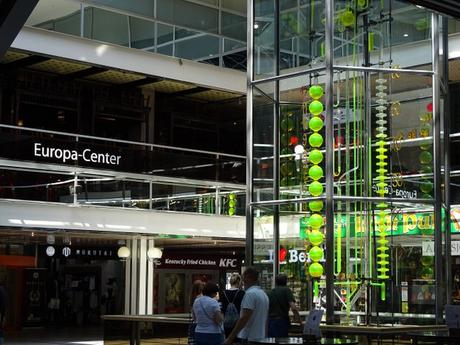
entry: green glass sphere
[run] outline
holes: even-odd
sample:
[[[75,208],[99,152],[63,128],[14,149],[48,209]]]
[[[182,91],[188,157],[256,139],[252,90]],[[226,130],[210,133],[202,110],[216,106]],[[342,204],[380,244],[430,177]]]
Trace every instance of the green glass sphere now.
[[[314,166],[310,167],[308,173],[309,177],[313,179],[314,180],[318,180],[323,177],[323,170],[320,166],[316,165],[312,165]]]
[[[422,270],[421,274],[421,278],[424,279],[431,279],[433,276],[433,269],[430,267],[424,267]]]
[[[293,118],[291,117],[284,117],[281,121],[280,126],[282,130],[287,131],[291,131],[294,129],[295,123]]]
[[[425,182],[420,185],[420,190],[424,193],[430,193],[433,189],[433,183],[429,182]]]
[[[320,134],[316,133],[314,133],[310,135],[308,139],[309,145],[312,147],[320,147],[323,143],[323,138]]]
[[[317,246],[313,246],[309,251],[309,256],[311,260],[315,262],[320,261],[323,257],[324,253],[323,249]]]
[[[339,19],[342,25],[346,27],[353,26],[355,22],[355,17],[354,13],[350,10],[347,10],[345,11],[339,15]]]
[[[323,111],[323,105],[320,101],[314,100],[309,105],[309,112],[314,115],[318,115],[322,113]]]
[[[322,184],[316,181],[315,181],[310,184],[308,189],[311,195],[316,196],[318,196],[322,194],[323,192],[323,188]]]
[[[309,155],[309,159],[311,163],[316,164],[318,164],[322,162],[323,158],[323,153],[320,151],[315,149],[311,151],[310,151]]]
[[[323,126],[323,120],[318,116],[314,116],[309,120],[309,124],[308,124],[310,129],[315,132],[321,130]]]
[[[323,203],[324,202],[320,200],[316,200],[314,201],[310,201],[308,205],[310,210],[314,212],[318,212],[322,210],[324,206]]]
[[[309,93],[310,97],[312,97],[315,101],[323,96],[323,88],[319,85],[312,85],[309,89]]]
[[[420,145],[420,149],[426,151],[430,150],[432,147],[432,145],[428,143],[429,144],[426,144]]]
[[[427,151],[422,151],[419,156],[419,160],[421,164],[430,164],[432,161],[432,156],[431,152]]]
[[[432,256],[422,256],[421,260],[421,264],[426,267],[428,266],[432,266],[434,261],[434,257]]]
[[[431,194],[427,194],[425,193],[421,195],[421,198],[424,199],[432,199],[432,195]]]
[[[313,230],[309,233],[308,238],[309,240],[312,245],[316,246],[320,245],[323,241],[324,240],[324,236],[320,231],[316,230]]]
[[[426,30],[431,26],[426,18],[421,18],[415,22],[415,27],[417,31],[421,31]]]
[[[323,266],[320,264],[315,262],[315,263],[310,264],[309,269],[309,273],[312,277],[317,278],[321,277],[323,273]]]
[[[420,172],[425,174],[429,174],[433,172],[433,167],[430,165],[425,165],[421,167]]]
[[[323,217],[319,214],[315,214],[317,213],[313,214],[312,214],[309,219],[309,224],[313,229],[317,229],[321,227],[323,224]]]

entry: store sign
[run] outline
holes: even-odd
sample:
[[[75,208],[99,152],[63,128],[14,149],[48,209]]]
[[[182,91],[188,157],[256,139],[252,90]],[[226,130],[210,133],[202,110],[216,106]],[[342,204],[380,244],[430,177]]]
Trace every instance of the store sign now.
[[[426,241],[422,242],[422,256],[434,256],[435,254],[434,241]],[[460,241],[452,241],[451,244],[451,256],[460,256]],[[442,248],[444,254],[444,245]]]
[[[418,193],[416,189],[411,190],[407,190],[391,186],[387,186],[383,189],[385,189],[385,195],[388,197],[393,197],[407,199],[416,199],[417,197],[417,193]],[[372,189],[374,193],[377,193],[378,189],[377,185],[372,185]]]
[[[113,248],[109,247],[105,248],[97,247],[83,247],[67,246],[56,248],[52,246],[48,246],[43,249],[47,256],[55,256],[59,255],[66,258],[79,258],[102,259],[118,259],[117,250]]]
[[[120,163],[121,156],[114,155],[109,153],[103,153],[93,152],[91,149],[87,148],[81,151],[74,150],[63,148],[58,148],[54,147],[46,146],[41,143],[34,143],[33,155],[37,158],[46,158],[50,159],[57,160],[65,164],[68,164],[74,162],[78,162],[80,159],[88,163],[94,163],[104,165],[113,165],[117,166],[121,164]]]
[[[211,257],[187,256],[168,256],[168,255],[161,258],[158,262],[157,267],[162,268],[198,268],[221,269],[238,269],[241,265],[241,261],[239,258],[231,257]]]
[[[387,236],[412,235],[432,235],[434,231],[434,214],[426,212],[412,213],[396,213],[387,212],[385,217],[384,228]],[[339,231],[342,237],[346,237],[346,229],[350,229],[350,236],[355,236],[360,237],[365,235],[366,223],[366,217],[361,215],[357,216],[352,215],[348,217],[344,215],[338,216],[337,214],[334,218],[335,228],[335,236],[337,236]],[[451,233],[460,233],[460,207],[452,207],[451,212],[451,220],[450,225]],[[299,219],[300,238],[305,238],[309,230],[308,216]],[[379,235],[379,230],[376,226],[376,234]],[[375,224],[377,224],[377,216],[375,216]]]
[[[280,250],[279,260],[280,258],[280,264],[293,263],[301,262],[299,263],[311,262],[309,255],[306,251],[302,250],[293,249],[288,249],[290,250],[287,250],[285,256]],[[273,262],[274,258],[274,253],[273,249],[269,249],[271,250],[268,250],[269,256],[269,262]]]

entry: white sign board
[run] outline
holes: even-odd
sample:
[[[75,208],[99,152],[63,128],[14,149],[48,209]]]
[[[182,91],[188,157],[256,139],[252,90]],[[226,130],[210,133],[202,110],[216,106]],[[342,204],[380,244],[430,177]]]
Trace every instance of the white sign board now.
[[[422,255],[425,256],[434,256],[434,241],[426,241],[422,242]],[[451,244],[451,255],[454,256],[460,256],[460,241],[452,241]],[[443,251],[444,253],[444,249],[443,247]]]

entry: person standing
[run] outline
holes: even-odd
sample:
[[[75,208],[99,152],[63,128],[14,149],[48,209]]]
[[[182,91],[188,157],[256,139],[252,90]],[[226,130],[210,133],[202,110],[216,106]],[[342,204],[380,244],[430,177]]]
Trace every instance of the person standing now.
[[[189,303],[191,309],[192,309],[194,303],[197,298],[202,296],[202,292],[205,284],[202,280],[196,280],[193,282],[192,289],[190,294]],[[192,321],[190,325],[189,324],[188,335],[188,345],[195,345],[195,338],[196,320],[194,319],[193,312],[192,313]]]
[[[203,291],[203,296],[196,298],[193,305],[192,311],[195,321],[196,319],[195,338],[196,345],[222,345],[224,341],[224,337],[222,325],[223,318],[218,301],[218,287],[215,283],[209,282],[205,284]]]
[[[241,305],[241,310],[240,317],[235,326],[223,345],[232,345],[234,341],[238,336],[240,344],[247,344],[251,341],[254,341],[262,339],[266,337],[267,320],[268,316],[269,302],[267,295],[258,284],[259,274],[258,270],[252,267],[248,267],[243,274],[243,278],[245,293]]]
[[[293,293],[289,287],[287,287],[287,276],[284,274],[280,274],[275,279],[275,288],[268,293],[269,301],[268,337],[288,337],[288,331],[290,323],[289,314],[289,309],[291,309],[294,315],[294,320],[299,323],[301,323],[300,315],[294,299]]]
[[[237,273],[232,273],[230,277],[230,289],[223,290],[219,301],[221,304],[221,309],[224,316],[224,329],[226,337],[229,336],[237,321],[238,321],[241,309],[241,303],[243,299],[245,292],[241,288],[241,276]]]

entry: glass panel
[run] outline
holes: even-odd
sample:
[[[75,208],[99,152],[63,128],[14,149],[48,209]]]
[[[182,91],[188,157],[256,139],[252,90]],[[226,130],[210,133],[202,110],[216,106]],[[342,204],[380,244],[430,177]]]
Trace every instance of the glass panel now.
[[[80,36],[80,23],[81,19],[80,12],[80,4],[75,2],[58,0],[41,0],[37,5],[27,20],[26,25],[34,26],[46,29],[65,33]]]
[[[166,25],[160,24],[157,25],[158,33],[157,41],[159,45],[164,43],[171,42],[173,39],[173,35],[174,37],[173,31],[174,27]],[[166,55],[172,55],[172,50],[171,53]]]
[[[171,56],[173,56],[173,44],[167,44],[169,45],[159,46],[158,45],[157,52],[157,53],[166,55]]]
[[[431,13],[427,10],[404,1],[388,1],[371,0],[363,2],[361,8],[355,9],[347,3],[337,1],[335,12],[337,23],[334,34],[334,56],[338,59],[336,64],[342,64],[359,66],[363,65],[374,66],[407,68],[413,66],[421,66],[431,64],[431,45],[429,41],[431,30]],[[424,44],[415,44],[423,40]]]
[[[150,47],[154,47],[155,43],[155,23],[151,21],[144,20],[133,17],[130,17],[129,20],[130,25],[131,41],[131,47],[141,49]]]
[[[0,198],[7,199],[15,199],[39,201],[69,203],[73,203],[73,195],[74,179],[73,175],[56,174],[35,172],[19,171],[4,169],[0,171]]]
[[[92,20],[86,21],[85,19],[85,37],[101,41],[127,46],[129,41],[128,32],[128,23],[127,16],[112,12],[96,8],[88,8],[84,11],[91,11],[92,15]]]
[[[254,132],[253,147],[253,201],[273,200],[273,166],[274,162],[273,158],[274,152],[273,121],[274,117],[273,115],[274,105],[273,100],[268,97],[273,96],[274,87],[274,83],[265,83],[258,88],[254,88],[253,123]]]
[[[221,5],[223,8],[231,10],[240,12],[244,14],[246,13],[247,9],[246,4],[247,6],[247,1],[245,0],[221,0]]]
[[[137,0],[133,1],[117,0],[90,0],[86,2],[88,2],[114,8],[135,13],[141,14],[143,16],[154,17],[154,1],[150,0]]]
[[[120,180],[110,178],[94,176],[79,176],[78,187],[78,202],[82,204],[117,207],[138,208],[149,209],[149,184],[144,182],[139,182]]]
[[[247,38],[247,21],[245,16],[240,16],[224,12],[222,12],[222,26],[221,31],[222,35],[239,40],[245,42]]]
[[[202,35],[201,37],[191,38],[186,39],[182,41],[176,41],[175,48],[175,56],[182,58],[196,60],[205,57],[211,57],[219,54],[219,38],[214,36]]]
[[[227,39],[224,39],[224,52],[226,52],[238,49],[242,49],[246,50],[246,45],[247,44],[236,41]]]
[[[274,226],[274,217],[273,215],[274,211],[273,207],[265,207],[263,208],[255,208],[253,216],[254,228],[253,259],[253,264],[259,271],[260,275],[259,279],[260,285],[266,292],[272,289],[274,270],[274,253],[275,249],[274,244],[273,230]]]
[[[274,43],[275,39],[274,14],[274,0],[256,0],[254,3],[255,10],[254,27],[252,28],[254,37],[254,73],[257,78],[272,76],[275,71],[275,60]]]
[[[216,33],[218,32],[218,11],[212,8],[192,3],[182,0],[157,0],[157,13],[158,19],[163,20],[176,25],[187,27],[194,29]]]

